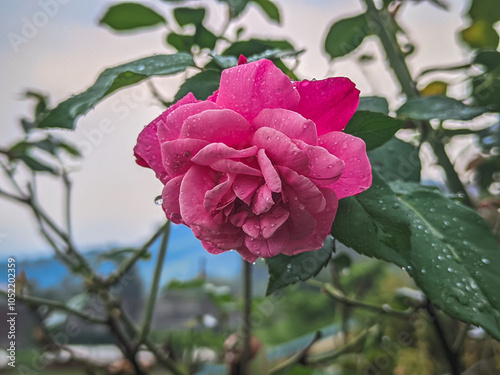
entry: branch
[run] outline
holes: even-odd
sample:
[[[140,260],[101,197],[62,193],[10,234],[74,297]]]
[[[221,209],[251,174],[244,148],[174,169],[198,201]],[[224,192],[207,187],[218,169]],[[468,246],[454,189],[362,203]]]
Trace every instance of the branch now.
[[[252,328],[251,318],[252,296],[252,264],[243,259],[242,258],[244,296],[243,317],[242,337],[243,347],[240,363],[240,368],[242,371],[242,375],[248,375],[248,364],[252,356],[251,344]]]
[[[72,315],[77,316],[82,319],[96,324],[106,324],[108,323],[106,319],[97,318],[78,310],[74,309],[70,307],[64,303],[59,301],[48,300],[43,298],[28,296],[16,295],[16,300],[20,301],[27,305],[40,306],[44,305],[53,308],[53,309],[65,311]],[[7,298],[8,293],[4,290],[0,290],[0,294]]]
[[[291,357],[281,363],[270,369],[269,374],[274,374],[280,372],[293,366],[297,364],[306,362],[308,353],[311,348],[321,337],[321,332],[317,331],[311,342],[303,349]]]
[[[332,285],[327,283],[328,284],[324,284],[322,288],[323,292],[333,299],[338,301],[347,306],[355,307],[360,308],[378,313],[387,315],[402,319],[406,319],[414,313],[414,310],[411,308],[405,311],[393,310],[389,305],[380,306],[374,305],[351,299],[345,296],[342,292],[337,289]]]
[[[160,280],[167,251],[169,239],[171,224],[170,219],[164,227],[163,235],[159,250],[159,252],[156,263],[149,297],[144,320],[143,325],[138,338],[137,343],[137,349],[149,333],[152,319],[153,315],[153,311],[156,303]]]

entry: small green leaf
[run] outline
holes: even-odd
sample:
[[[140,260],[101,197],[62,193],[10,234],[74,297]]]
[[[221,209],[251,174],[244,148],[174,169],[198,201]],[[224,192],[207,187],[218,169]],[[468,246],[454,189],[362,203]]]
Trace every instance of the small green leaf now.
[[[171,32],[173,33],[168,34],[166,40],[168,44],[174,47],[177,51],[182,52],[190,52],[192,47],[195,43],[194,42],[194,36],[192,35],[182,35],[178,34]]]
[[[414,146],[394,137],[382,146],[376,149],[369,151],[368,155],[373,169],[377,171],[385,180],[390,181],[400,180],[418,182],[420,181],[421,163],[418,149]]]
[[[174,98],[174,102],[178,101],[190,92],[199,100],[204,100],[219,88],[220,79],[221,73],[218,71],[211,70],[207,70],[197,74],[192,77],[188,78],[181,86],[176,94]]]
[[[364,140],[366,144],[367,150],[372,150],[382,145],[394,136],[394,134],[404,125],[404,121],[387,116],[380,113],[367,111],[357,111],[353,116],[346,127],[345,132],[360,138]]]
[[[316,251],[305,252],[294,256],[279,255],[272,258],[265,259],[269,269],[270,277],[267,288],[266,295],[269,295],[278,290],[292,284],[306,280],[317,275],[328,263],[331,258],[333,250],[333,238],[327,237],[322,248]]]
[[[204,26],[200,24],[196,26],[196,31],[194,37],[194,43],[200,47],[201,48],[205,48],[212,49],[214,48],[217,41],[217,37],[209,30],[204,27]]]
[[[101,73],[93,85],[85,91],[62,102],[49,112],[39,123],[38,127],[43,128],[57,128],[74,129],[76,120],[79,116],[84,115],[94,107],[99,102],[114,91],[141,81],[151,76],[162,76],[175,74],[184,71],[187,67],[194,66],[194,62],[191,56],[185,53],[179,53],[172,55],[157,55],[148,57],[134,61],[115,67],[107,69]]]
[[[470,120],[488,111],[486,108],[478,107],[470,107],[455,99],[444,96],[432,96],[428,97],[418,97],[409,99],[397,112],[398,116],[409,118],[416,120],[426,120],[426,121],[434,119],[445,120],[449,119],[458,120]]]
[[[272,40],[252,39],[247,40],[235,42],[225,50],[222,54],[224,56],[237,56],[242,55],[246,56],[246,57],[263,53],[269,50],[273,50],[290,51],[296,49],[288,41],[284,40]]]
[[[385,181],[381,178],[377,172],[373,170],[373,180],[371,188],[358,195],[341,199],[332,228],[332,234],[338,241],[364,255],[381,259],[394,263],[401,267],[406,265],[411,245],[410,240],[410,224],[406,216],[399,209],[400,203],[397,197]]]
[[[215,64],[222,69],[227,69],[236,66],[238,63],[238,58],[234,56],[223,56],[219,55],[214,52],[209,53],[212,57]]]
[[[374,96],[368,97],[360,97],[359,105],[356,111],[365,111],[378,112],[388,116],[389,110],[389,106],[386,98],[382,97]]]
[[[58,175],[58,171],[52,166],[41,161],[28,154],[24,154],[17,157],[16,159],[23,161],[26,166],[30,169],[34,171],[41,172],[46,172],[50,173],[54,175]]]
[[[363,14],[350,18],[345,18],[333,24],[330,29],[326,37],[324,46],[325,50],[330,56],[333,59],[346,55],[358,48],[366,37],[371,34],[365,14]]]
[[[230,15],[231,18],[235,18],[239,16],[243,11],[246,7],[249,1],[250,0],[218,0],[221,2],[227,3],[229,7],[229,11]]]
[[[159,24],[166,24],[166,21],[164,17],[160,15],[150,8],[138,3],[120,3],[110,7],[106,12],[99,22],[100,24],[104,24],[118,31],[126,31],[141,28],[153,27]]]
[[[473,63],[475,64],[479,64],[484,65],[487,69],[489,72],[493,71],[499,67],[500,65],[500,52],[499,52],[495,50],[492,50],[488,51],[479,51],[475,57],[474,56]]]
[[[251,0],[261,8],[270,20],[274,21],[279,24],[281,23],[280,14],[280,12],[277,6],[272,1],[268,0]]]
[[[179,25],[182,27],[191,24],[196,25],[200,25],[203,21],[205,16],[206,10],[203,8],[193,8],[181,7],[179,8],[175,8],[173,12],[174,13],[174,17]]]

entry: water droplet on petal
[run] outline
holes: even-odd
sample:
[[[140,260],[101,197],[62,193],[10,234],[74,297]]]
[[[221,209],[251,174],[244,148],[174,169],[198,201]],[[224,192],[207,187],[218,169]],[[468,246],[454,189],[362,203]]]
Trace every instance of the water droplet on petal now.
[[[161,195],[160,195],[156,197],[154,201],[155,205],[160,206],[163,204],[163,200]]]

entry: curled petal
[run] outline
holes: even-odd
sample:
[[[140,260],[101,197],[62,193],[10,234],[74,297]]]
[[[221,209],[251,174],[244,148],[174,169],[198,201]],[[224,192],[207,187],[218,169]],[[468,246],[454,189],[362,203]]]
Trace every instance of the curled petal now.
[[[366,146],[363,140],[348,134],[337,132],[331,132],[320,137],[319,144],[332,154],[344,161],[345,167],[339,180],[330,185],[336,192],[338,199],[358,194],[371,187],[372,177],[371,166],[366,151]]]
[[[202,139],[211,142],[221,142],[232,147],[243,147],[247,145],[251,135],[253,133],[253,129],[249,122],[239,114],[229,109],[223,109],[221,110],[206,110],[198,114],[193,115],[189,117],[184,121],[180,134],[180,138],[191,138]]]
[[[228,108],[242,114],[248,121],[252,121],[263,108],[274,108],[295,109],[298,103],[300,98],[291,81],[285,74],[270,61],[264,59],[258,61],[237,66],[223,71],[216,101],[218,105],[224,108]]]
[[[257,159],[263,176],[267,185],[271,191],[277,193],[281,192],[282,188],[281,180],[275,168],[272,163],[267,156],[264,149],[260,149],[258,152]]]
[[[217,208],[220,203],[222,206],[226,206],[228,202],[224,202],[223,198],[226,194],[231,188],[235,178],[235,175],[229,174],[226,180],[216,186],[212,189],[207,191],[205,195],[204,207],[207,212],[211,212]]]
[[[318,136],[333,131],[342,131],[358,107],[359,101],[359,90],[356,89],[354,83],[347,78],[341,77],[336,77],[315,81],[307,81],[307,80],[296,82],[295,86],[300,95],[300,101],[297,110],[302,116],[313,121],[316,125]]]
[[[261,149],[265,149],[267,155],[275,164],[285,166],[291,168],[296,171],[303,174],[309,174],[309,169],[308,165],[309,161],[305,152],[299,149],[288,136],[274,129],[267,127],[262,127],[255,132],[252,139],[252,143]]]
[[[285,249],[288,244],[289,240],[289,234],[287,226],[282,226],[276,231],[274,235],[268,239],[259,239],[247,236],[245,239],[245,244],[249,251],[258,257],[268,258],[273,257],[281,253]]]
[[[241,162],[228,159],[223,159],[215,162],[210,165],[211,168],[217,171],[236,174],[242,174],[254,176],[262,176],[262,172]]]
[[[290,212],[280,206],[275,206],[271,211],[266,214],[260,216],[260,220],[261,234],[263,238],[268,239],[272,237],[275,233],[282,225],[286,223],[290,215]]]
[[[344,168],[344,162],[335,156],[329,153],[325,148],[318,146],[311,146],[299,140],[294,140],[298,147],[306,153],[309,159],[309,164],[310,172],[308,176],[317,186],[326,186],[330,185],[339,179]]]
[[[257,189],[262,185],[262,178],[258,178],[253,176],[243,175],[238,175],[235,180],[233,186],[233,190],[238,198],[246,204],[250,206],[252,199],[252,197]]]
[[[272,191],[265,185],[261,185],[257,190],[253,197],[252,202],[252,211],[254,214],[259,215],[268,211],[269,211],[274,204],[275,203],[272,197]]]
[[[324,210],[326,203],[325,199],[317,186],[308,178],[295,172],[295,171],[283,166],[277,166],[278,169],[284,181],[287,185],[287,191],[293,192],[301,204],[303,204],[308,211],[312,213],[320,212]]]
[[[232,159],[245,158],[250,157],[256,155],[258,148],[254,146],[245,149],[239,150],[232,148],[228,146],[223,143],[211,143],[202,149],[193,157],[192,161],[200,165],[205,165],[207,166],[219,160],[224,159]]]
[[[179,200],[180,190],[181,183],[184,176],[178,176],[169,180],[165,185],[162,194],[162,206],[165,212],[168,219],[177,224],[183,223],[183,221],[180,212]]]
[[[298,139],[312,145],[317,145],[318,141],[316,126],[314,122],[305,118],[298,113],[290,110],[279,108],[273,109],[263,109],[254,120],[253,123],[257,128],[267,127],[275,129],[293,139]]]

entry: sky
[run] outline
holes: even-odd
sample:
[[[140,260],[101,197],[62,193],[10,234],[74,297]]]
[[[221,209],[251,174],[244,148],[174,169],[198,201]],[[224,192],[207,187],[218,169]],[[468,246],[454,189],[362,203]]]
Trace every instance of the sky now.
[[[7,146],[21,138],[19,119],[32,113],[32,104],[20,98],[25,89],[35,89],[50,94],[51,103],[55,104],[86,89],[103,69],[153,54],[176,52],[164,44],[165,30],[119,35],[97,24],[109,5],[118,2],[109,0],[24,0],[0,2],[0,55],[2,66],[0,73],[0,148]],[[69,161],[73,183],[73,222],[75,242],[83,249],[138,245],[147,239],[165,219],[162,209],[154,204],[154,198],[161,193],[161,185],[152,172],[135,164],[132,150],[140,130],[164,109],[150,94],[146,84],[120,91],[79,120],[76,131],[61,131],[57,132],[78,146],[85,155],[83,162]],[[378,61],[363,67],[350,58],[330,66],[322,48],[324,36],[333,21],[360,13],[364,9],[359,0],[276,0],[283,19],[282,26],[272,25],[252,5],[228,31],[233,33],[241,25],[247,29],[242,37],[288,38],[300,49],[307,50],[300,59],[299,77],[321,79],[327,76],[347,76],[356,83],[363,96],[374,95],[386,96],[391,100],[392,108],[399,102],[398,91],[386,67],[386,63],[375,39],[371,37],[357,53],[373,53]],[[418,49],[409,59],[410,68],[414,74],[434,65],[452,65],[466,61],[467,56],[456,44],[457,31],[466,26],[462,16],[468,6],[468,0],[447,0],[451,8],[446,12],[427,3],[417,4],[409,0],[399,19]],[[52,253],[39,236],[30,213],[17,204],[0,199],[0,255],[38,258]],[[59,182],[49,176],[39,179],[40,200],[43,207],[61,222],[63,209],[62,202],[63,191]],[[208,25],[219,31],[224,18],[224,4],[214,1],[190,1],[190,5],[202,4],[208,7]],[[171,99],[186,75],[171,78],[153,79],[154,84],[166,98]],[[157,0],[142,1],[169,19],[172,6]],[[6,178],[0,177],[0,187],[7,187]],[[108,124],[109,132],[102,132],[102,123]],[[15,36],[24,36],[22,43]]]

